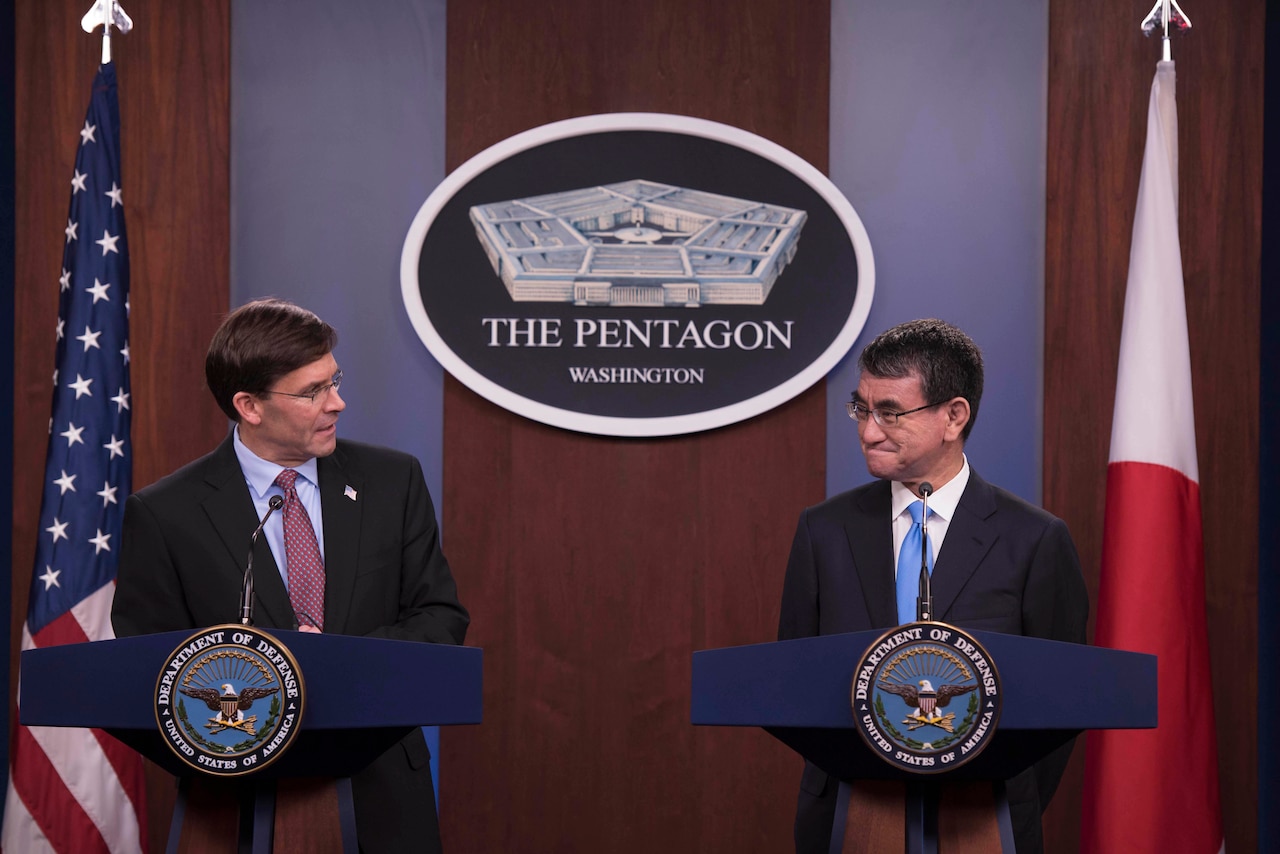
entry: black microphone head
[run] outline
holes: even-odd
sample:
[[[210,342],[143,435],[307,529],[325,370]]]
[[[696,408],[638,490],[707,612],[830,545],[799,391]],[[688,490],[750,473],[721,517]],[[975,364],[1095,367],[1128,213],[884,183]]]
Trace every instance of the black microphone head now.
[[[930,482],[925,481],[920,483],[918,486],[918,493],[923,497],[927,497],[933,493],[934,489]]]
[[[283,505],[284,501],[283,497],[279,495],[274,495],[269,500],[268,505],[271,510],[279,510]]]

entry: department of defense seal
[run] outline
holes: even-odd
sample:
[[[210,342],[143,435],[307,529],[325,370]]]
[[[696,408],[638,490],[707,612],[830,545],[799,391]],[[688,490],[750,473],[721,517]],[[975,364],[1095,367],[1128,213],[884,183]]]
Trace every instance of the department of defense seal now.
[[[963,765],[978,755],[994,736],[1003,702],[999,676],[989,654],[973,636],[953,626],[934,622],[904,624],[886,632],[859,659],[852,686],[852,702],[857,730],[874,753],[893,766],[921,774],[941,773]]]
[[[304,697],[303,677],[292,655],[275,637],[250,627],[231,624],[208,628],[189,637],[169,656],[156,684],[155,705],[157,723],[164,741],[184,763],[196,770],[217,776],[236,776],[254,772],[276,761],[294,741],[302,718]]]

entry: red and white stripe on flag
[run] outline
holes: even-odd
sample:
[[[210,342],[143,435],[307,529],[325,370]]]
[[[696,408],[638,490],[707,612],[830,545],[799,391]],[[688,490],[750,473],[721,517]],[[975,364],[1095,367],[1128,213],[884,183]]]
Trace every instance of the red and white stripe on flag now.
[[[1158,726],[1155,730],[1099,731],[1088,734],[1081,849],[1086,852],[1144,852],[1213,854],[1223,849],[1216,739],[1207,637],[1204,563],[1187,320],[1178,233],[1177,136],[1174,63],[1158,62],[1148,110],[1148,129],[1133,229],[1107,481],[1105,524],[1095,643],[1102,646],[1158,655]]]
[[[6,795],[2,847],[7,854],[27,854],[31,852],[131,852],[146,851],[134,798],[146,788],[139,759],[131,749],[100,730],[59,727],[18,727],[13,741],[11,779]],[[32,638],[24,624],[22,650],[113,638],[108,618],[115,585],[110,584],[83,600]]]

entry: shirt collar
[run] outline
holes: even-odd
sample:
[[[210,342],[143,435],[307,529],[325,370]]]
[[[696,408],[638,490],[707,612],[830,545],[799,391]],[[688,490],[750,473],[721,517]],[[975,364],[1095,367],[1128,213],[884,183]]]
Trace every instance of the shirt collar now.
[[[928,503],[931,514],[935,514],[948,521],[952,519],[970,477],[970,467],[967,461],[967,456],[963,456],[962,468],[958,474],[941,487],[937,488],[930,497]],[[906,511],[910,504],[919,499],[908,487],[894,480],[891,484],[892,512],[891,519],[895,519]]]
[[[285,467],[259,457],[242,442],[238,425],[233,430],[233,446],[246,481],[258,499],[265,498],[273,486],[276,478]],[[298,472],[300,477],[318,487],[318,466],[316,457],[312,457],[301,465],[289,467]]]

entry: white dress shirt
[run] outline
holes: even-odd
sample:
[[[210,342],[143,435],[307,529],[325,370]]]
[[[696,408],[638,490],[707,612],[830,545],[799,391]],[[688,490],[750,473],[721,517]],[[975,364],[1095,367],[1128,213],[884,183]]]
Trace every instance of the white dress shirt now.
[[[960,472],[944,485],[936,489],[929,498],[928,505],[930,512],[926,527],[929,547],[935,563],[942,547],[946,534],[970,475],[970,467],[965,456]],[[894,481],[891,485],[892,529],[894,557],[894,566],[897,567],[902,543],[913,523],[908,507],[919,498],[900,482]]]

